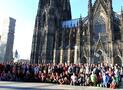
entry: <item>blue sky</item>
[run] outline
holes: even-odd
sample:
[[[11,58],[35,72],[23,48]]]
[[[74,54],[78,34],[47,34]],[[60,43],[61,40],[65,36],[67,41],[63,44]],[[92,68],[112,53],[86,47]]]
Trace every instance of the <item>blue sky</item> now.
[[[71,4],[72,8],[71,6],[72,12],[72,17],[75,18],[79,17],[81,13],[82,16],[86,16],[87,15],[88,7],[88,0],[71,0]],[[113,2],[113,10],[117,12],[120,12],[121,8],[122,5],[123,7],[123,0],[112,0]],[[92,0],[94,4],[94,2],[96,0]]]
[[[29,58],[30,56],[31,47],[33,31],[34,28],[35,18],[37,12],[38,4],[38,0],[0,0],[0,16],[1,18],[5,16],[9,16],[15,18],[17,20],[16,25],[15,37],[14,50],[17,49],[20,55],[20,58]],[[76,18],[80,17],[80,13],[83,16],[87,16],[88,0],[71,0],[72,17],[75,18]],[[121,6],[122,5],[123,7],[123,0],[113,0],[113,5],[114,11],[119,12],[120,12]],[[95,0],[93,0],[94,3]]]

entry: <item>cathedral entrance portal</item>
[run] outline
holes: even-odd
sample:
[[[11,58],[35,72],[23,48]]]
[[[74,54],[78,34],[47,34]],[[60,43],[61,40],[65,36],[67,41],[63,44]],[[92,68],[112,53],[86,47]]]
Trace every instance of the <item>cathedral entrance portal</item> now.
[[[116,56],[114,59],[114,64],[119,64],[117,65],[122,66],[122,61],[120,57],[121,56]]]
[[[99,63],[104,63],[104,57],[103,52],[104,51],[100,50],[96,52],[94,58],[95,56],[94,60],[94,63],[98,64]]]
[[[87,58],[84,56],[83,56],[80,62],[81,63],[86,64],[87,62]]]

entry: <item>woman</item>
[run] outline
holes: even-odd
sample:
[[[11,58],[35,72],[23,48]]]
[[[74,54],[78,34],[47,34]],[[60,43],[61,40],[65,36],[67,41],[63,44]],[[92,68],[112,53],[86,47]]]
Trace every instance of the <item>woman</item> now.
[[[112,77],[112,81],[110,85],[110,88],[115,89],[116,89],[116,79],[113,75]]]
[[[96,86],[97,82],[97,78],[95,73],[93,71],[90,77],[91,77],[92,86]]]

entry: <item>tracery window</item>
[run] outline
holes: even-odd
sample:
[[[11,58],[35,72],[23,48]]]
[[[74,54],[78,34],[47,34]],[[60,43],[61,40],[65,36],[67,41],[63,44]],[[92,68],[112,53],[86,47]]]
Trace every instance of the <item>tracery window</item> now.
[[[102,34],[106,33],[106,25],[103,17],[99,17],[95,20],[94,27],[94,37],[96,38],[93,38],[97,41],[99,39],[99,35]]]

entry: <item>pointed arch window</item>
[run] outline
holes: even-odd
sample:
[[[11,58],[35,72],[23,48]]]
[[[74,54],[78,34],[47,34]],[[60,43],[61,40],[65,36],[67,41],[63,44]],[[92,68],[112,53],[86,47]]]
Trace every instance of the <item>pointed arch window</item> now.
[[[97,18],[94,25],[94,35],[97,40],[99,38],[99,34],[104,33],[106,33],[106,24],[104,18],[100,16],[100,17]]]
[[[106,32],[106,28],[104,18],[103,17],[100,17],[96,20],[95,24],[94,28],[95,26],[95,32],[98,33],[102,33]]]

